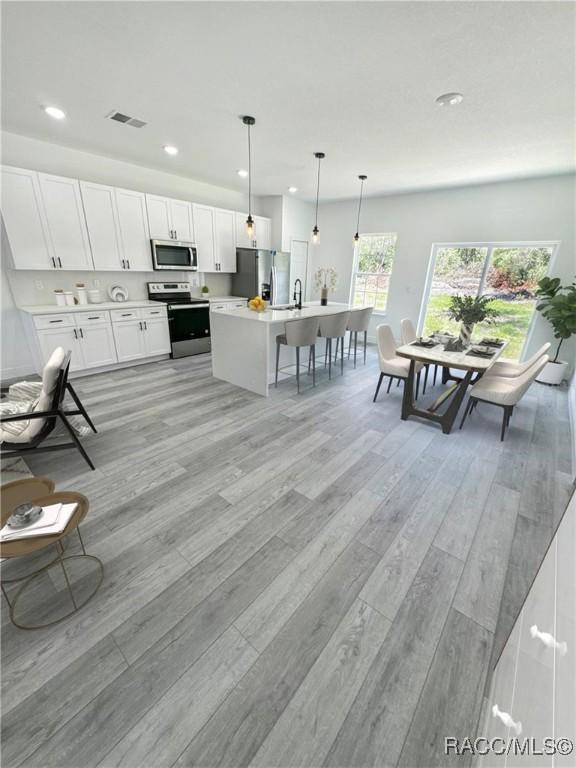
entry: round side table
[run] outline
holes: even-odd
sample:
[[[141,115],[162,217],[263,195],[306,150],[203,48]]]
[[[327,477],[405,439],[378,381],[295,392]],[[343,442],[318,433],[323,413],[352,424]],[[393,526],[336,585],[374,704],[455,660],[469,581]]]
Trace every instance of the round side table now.
[[[10,619],[15,626],[21,629],[40,629],[60,622],[77,612],[96,594],[103,580],[103,564],[96,556],[87,554],[79,528],[89,509],[88,499],[80,493],[63,491],[54,493],[54,483],[46,478],[27,478],[6,484],[0,488],[1,513],[0,517],[1,527],[5,524],[15,508],[22,503],[32,501],[40,506],[45,506],[58,503],[77,503],[77,508],[61,534],[30,537],[0,543],[0,558],[9,559],[29,555],[52,546],[56,549],[56,557],[45,565],[22,577],[2,580],[1,589],[9,607]],[[36,624],[21,623],[16,617],[17,602],[39,576],[54,567],[61,568],[72,605],[71,610],[54,620]],[[91,559],[98,565],[98,576],[95,586],[81,602],[76,599],[65,563],[75,559]],[[75,531],[81,546],[82,554],[74,555],[65,555],[64,540]],[[22,582],[13,598],[8,597],[4,584]]]

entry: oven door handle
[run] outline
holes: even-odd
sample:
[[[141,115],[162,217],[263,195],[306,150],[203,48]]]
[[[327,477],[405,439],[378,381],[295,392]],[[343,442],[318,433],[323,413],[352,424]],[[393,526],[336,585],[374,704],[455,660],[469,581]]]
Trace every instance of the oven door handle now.
[[[191,304],[169,305],[169,311],[172,311],[186,309],[204,309],[209,308],[210,304],[208,303],[203,303],[201,304],[197,303],[195,304]]]

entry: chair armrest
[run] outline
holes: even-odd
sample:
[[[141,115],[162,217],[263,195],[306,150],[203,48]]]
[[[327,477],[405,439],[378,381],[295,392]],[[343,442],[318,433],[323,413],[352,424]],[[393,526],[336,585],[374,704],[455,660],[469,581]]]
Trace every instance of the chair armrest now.
[[[58,411],[54,411],[39,411],[20,414],[16,414],[5,416],[0,417],[0,423],[17,421],[33,419],[38,418],[45,418],[59,415],[58,414]]]

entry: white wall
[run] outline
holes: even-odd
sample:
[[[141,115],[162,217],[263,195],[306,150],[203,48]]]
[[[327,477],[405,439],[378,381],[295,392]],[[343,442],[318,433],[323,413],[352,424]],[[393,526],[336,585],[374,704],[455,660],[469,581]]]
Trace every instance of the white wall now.
[[[366,199],[362,208],[361,233],[394,232],[398,233],[396,258],[391,279],[386,318],[377,317],[373,323],[389,322],[398,337],[401,318],[409,317],[416,323],[422,301],[432,244],[438,242],[493,241],[562,241],[553,271],[565,283],[571,283],[576,272],[575,213],[575,175],[566,175]],[[353,238],[356,222],[357,200],[321,204],[319,213],[320,243],[311,247],[313,268],[320,266],[333,266],[339,274],[339,284],[333,299],[348,302],[353,264]],[[529,348],[534,351],[544,340],[553,340],[549,324],[538,315]],[[576,346],[573,338],[562,354],[574,359]]]

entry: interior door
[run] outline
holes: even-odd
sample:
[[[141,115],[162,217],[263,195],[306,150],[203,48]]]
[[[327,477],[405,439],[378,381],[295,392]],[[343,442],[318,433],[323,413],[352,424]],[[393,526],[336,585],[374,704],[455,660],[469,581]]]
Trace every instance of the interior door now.
[[[290,271],[290,285],[293,286],[296,279],[300,279],[302,283],[302,294],[303,298],[307,296],[308,253],[308,241],[296,240],[292,240],[291,246]]]
[[[151,271],[153,267],[151,254],[150,237],[146,212],[145,194],[135,191],[116,188],[115,195],[122,255],[126,262],[129,269],[135,271]]]

